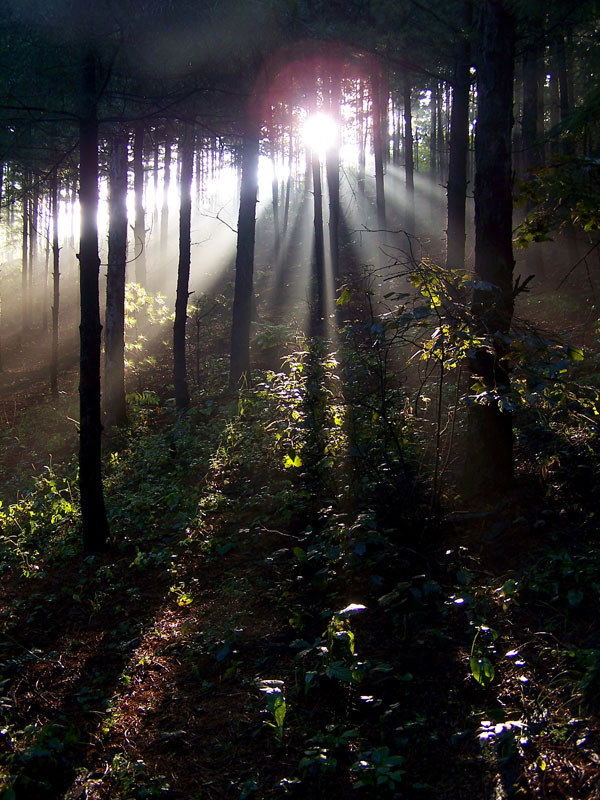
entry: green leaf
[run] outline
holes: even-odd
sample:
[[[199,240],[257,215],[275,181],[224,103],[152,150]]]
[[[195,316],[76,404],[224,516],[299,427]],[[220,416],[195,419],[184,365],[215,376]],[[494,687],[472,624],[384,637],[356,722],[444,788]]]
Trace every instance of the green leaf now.
[[[495,670],[491,661],[487,657],[480,655],[472,655],[470,658],[470,668],[474,678],[478,682],[483,686],[486,686],[493,681],[495,674]]]
[[[287,469],[291,467],[297,468],[301,467],[303,462],[297,454],[293,452],[286,454],[284,461],[284,468]]]
[[[582,361],[584,358],[583,349],[569,345],[568,348],[568,352],[569,358],[573,361]]]
[[[352,291],[350,287],[345,286],[342,291],[339,298],[336,301],[336,305],[342,306],[346,304],[350,301],[352,295]]]
[[[298,547],[294,547],[292,551],[298,562],[303,563],[307,563],[308,559],[306,552],[302,548]]]

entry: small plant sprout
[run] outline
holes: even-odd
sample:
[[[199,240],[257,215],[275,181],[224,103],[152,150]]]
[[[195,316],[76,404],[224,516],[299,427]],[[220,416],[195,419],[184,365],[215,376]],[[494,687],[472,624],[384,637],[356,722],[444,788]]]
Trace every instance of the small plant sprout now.
[[[477,626],[477,630],[472,644],[469,663],[471,672],[476,681],[485,687],[492,682],[495,676],[495,669],[492,662],[489,657],[489,653],[493,651],[493,643],[498,637],[498,633],[486,625]]]
[[[272,717],[273,721],[266,720],[265,723],[268,727],[272,728],[278,742],[282,743],[283,739],[283,726],[286,713],[286,704],[284,694],[284,685],[283,681],[275,680],[262,680],[257,682],[258,689],[265,695],[267,704],[267,711]]]
[[[356,660],[355,647],[355,636],[350,627],[349,618],[367,609],[364,605],[356,604],[351,604],[333,615],[325,633],[326,639],[326,676],[334,677],[348,683],[359,683],[364,676],[364,669],[362,664]]]

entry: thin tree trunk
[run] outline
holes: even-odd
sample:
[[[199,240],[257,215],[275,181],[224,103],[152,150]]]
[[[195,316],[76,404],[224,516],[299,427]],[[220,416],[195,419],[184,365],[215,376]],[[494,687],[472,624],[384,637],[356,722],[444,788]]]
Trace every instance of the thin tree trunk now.
[[[430,173],[432,182],[436,183],[437,177],[437,114],[438,92],[438,85],[436,82],[435,88],[431,89],[430,108]]]
[[[334,280],[338,280],[340,276],[339,257],[340,194],[340,158],[339,154],[340,140],[339,134],[341,123],[341,95],[340,78],[337,74],[332,76],[330,91],[330,114],[336,125],[337,136],[336,141],[326,154],[326,171],[329,199],[329,244],[331,267]]]
[[[113,137],[110,162],[108,258],[106,297],[105,362],[105,381],[104,404],[106,426],[121,425],[126,421],[126,405],[124,361],[125,355],[125,297],[127,234],[127,208],[126,204],[128,156],[127,139],[125,135],[119,134]]]
[[[456,43],[451,115],[450,146],[447,191],[447,247],[446,266],[450,269],[463,269],[465,261],[465,248],[466,234],[465,215],[467,184],[467,169],[469,134],[470,61],[469,33],[472,21],[472,0],[464,0],[462,7],[463,30]]]
[[[357,187],[360,194],[364,196],[365,186],[366,156],[366,137],[365,124],[364,101],[364,84],[363,79],[359,80],[358,98],[357,129],[359,154],[358,159],[358,168]]]
[[[530,20],[527,27],[531,43],[525,50],[523,58],[523,106],[521,139],[522,147],[522,162],[525,179],[529,179],[542,162],[541,154],[542,138],[539,132],[544,121],[539,117],[541,88],[539,81],[540,70],[539,63],[541,55],[538,40],[542,24],[542,19],[535,19]],[[541,276],[544,272],[541,248],[535,243],[526,250],[527,271]],[[534,204],[528,202],[525,213],[530,213]]]
[[[32,174],[32,194],[30,200],[29,227],[29,253],[28,276],[28,314],[30,321],[34,319],[33,310],[33,297],[34,299],[33,284],[34,264],[37,258],[38,232],[38,222],[39,200],[37,181],[36,177]]]
[[[255,244],[256,209],[258,182],[259,134],[249,122],[242,144],[242,167],[238,223],[237,246],[231,342],[230,382],[231,388],[237,388],[242,378],[249,381],[250,361],[250,327],[252,311],[254,254]]]
[[[550,83],[549,87],[550,91],[550,128],[551,134],[550,149],[551,155],[557,155],[560,150],[558,127],[560,123],[560,107],[559,84],[557,70],[557,62],[555,50],[553,46],[550,50]]]
[[[293,160],[294,156],[293,145],[293,135],[290,129],[289,136],[288,172],[286,183],[283,226],[283,236],[285,237],[288,229],[289,219],[290,198],[291,190],[293,167]]]
[[[469,408],[467,438],[467,453],[464,482],[467,493],[474,496],[502,492],[513,483],[513,464],[512,414],[500,404],[510,390],[510,380],[503,358],[502,336],[508,333],[512,318],[514,301],[513,288],[511,152],[515,26],[515,20],[503,0],[484,0],[481,13],[478,73],[478,106],[476,144],[475,219],[476,228],[475,269],[479,284],[474,291],[472,309],[480,334],[489,335],[494,351],[479,349],[471,363],[472,372],[483,384],[489,394],[487,404],[475,403]]]
[[[29,222],[29,199],[25,191],[25,186],[23,186],[22,209],[22,258],[21,289],[22,295],[21,299],[22,325],[23,332],[27,331],[29,327],[28,278],[28,244]],[[27,181],[27,177],[24,176],[24,185]]]
[[[411,99],[411,91],[410,76],[405,73],[403,87],[405,128],[404,145],[405,169],[406,191],[406,230],[409,235],[413,235],[415,230],[414,187],[414,166],[413,143]]]
[[[160,231],[160,249],[164,267],[164,261],[167,254],[168,244],[168,229],[169,225],[168,220],[169,213],[168,198],[170,187],[172,150],[172,140],[168,133],[165,140],[164,166],[163,183],[163,190]]]
[[[325,261],[322,202],[321,171],[320,159],[318,153],[314,149],[311,158],[313,182],[314,212],[314,241],[313,264],[313,287],[314,296],[311,323],[311,335],[322,336],[324,332],[325,304]]]
[[[134,132],[133,158],[134,180],[134,201],[135,209],[134,230],[135,246],[134,250],[135,256],[135,269],[136,283],[146,288],[145,216],[143,201],[144,179],[143,148],[144,144],[144,122],[138,122],[135,127]]]
[[[386,210],[384,184],[384,155],[383,116],[382,99],[383,91],[381,75],[374,75],[371,82],[372,94],[372,110],[373,142],[375,166],[377,225],[380,231],[385,231],[386,225]]]
[[[180,191],[179,237],[179,257],[175,311],[175,317],[173,329],[174,383],[176,406],[178,410],[183,411],[189,406],[190,398],[187,381],[186,362],[186,338],[187,306],[189,294],[189,282],[191,255],[191,226],[192,182],[194,147],[194,131],[188,124],[179,142],[181,168]]]
[[[59,209],[58,204],[58,181],[57,170],[54,169],[51,178],[50,188],[51,194],[52,253],[53,259],[53,302],[51,310],[52,324],[52,337],[50,367],[50,384],[52,397],[58,397],[58,363],[59,341],[59,314],[60,292],[60,281],[59,260],[60,256],[58,220]]]
[[[560,119],[562,127],[567,124],[571,111],[572,98],[570,91],[570,84],[568,76],[566,51],[564,37],[560,35],[556,42],[556,55],[558,71],[558,77],[560,97]],[[575,147],[572,135],[563,130],[562,137],[562,151],[564,155],[575,155]]]
[[[273,221],[274,233],[274,250],[275,258],[278,257],[280,249],[280,230],[279,207],[279,188],[276,165],[276,159],[277,153],[276,149],[274,123],[271,127],[271,154],[272,176],[271,184],[272,194]]]
[[[45,220],[45,258],[44,277],[43,294],[42,329],[44,332],[48,332],[48,294],[49,272],[49,264],[51,243],[50,238],[51,210],[49,210],[47,220]]]
[[[101,470],[101,431],[100,373],[101,331],[99,300],[99,269],[97,217],[98,201],[98,129],[96,103],[95,56],[89,51],[84,58],[82,81],[82,111],[80,125],[80,248],[79,252],[81,313],[80,336],[80,426],[79,479],[83,532],[83,544],[86,551],[95,552],[104,550],[107,545],[109,531],[104,501]]]

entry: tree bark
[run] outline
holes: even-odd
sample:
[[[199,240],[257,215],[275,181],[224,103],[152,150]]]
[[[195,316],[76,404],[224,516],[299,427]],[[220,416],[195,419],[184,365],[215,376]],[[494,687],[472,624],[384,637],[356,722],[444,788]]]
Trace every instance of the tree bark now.
[[[542,29],[543,21],[537,17],[530,20],[527,26],[529,36],[531,43],[525,50],[523,58],[523,105],[521,138],[522,150],[522,165],[526,180],[530,178],[535,170],[541,165],[542,157],[543,138],[541,134],[543,127],[543,119],[540,115],[540,97],[542,93],[542,87],[540,83],[540,68],[539,64],[542,55],[539,40]],[[526,251],[527,272],[542,276],[544,271],[542,252],[538,244],[534,243]],[[526,214],[532,210],[533,204],[529,201],[526,208]]]
[[[511,154],[515,21],[503,0],[484,0],[481,13],[478,70],[478,106],[476,142],[475,217],[476,234],[475,251],[475,269],[478,282],[473,293],[472,310],[478,331],[490,337],[493,352],[480,348],[471,362],[472,372],[482,383],[488,393],[487,404],[475,403],[469,407],[467,439],[467,454],[464,482],[466,493],[473,496],[502,492],[513,483],[513,455],[512,416],[500,403],[510,390],[510,380],[503,358],[502,336],[509,332],[514,306],[513,284]]]
[[[560,120],[562,126],[566,126],[571,112],[572,98],[570,90],[570,84],[568,76],[567,59],[564,37],[560,35],[556,41],[556,55],[558,71],[558,78],[560,98]],[[563,130],[562,135],[562,153],[565,155],[575,155],[575,145],[572,135]]]
[[[58,225],[58,181],[57,170],[54,168],[51,178],[50,188],[51,198],[52,240],[53,270],[53,287],[51,359],[50,364],[50,384],[52,397],[58,397],[58,360],[59,338],[59,318],[60,282],[59,259],[60,255]]]
[[[472,0],[464,0],[462,8],[462,32],[459,36],[456,43],[451,113],[450,146],[447,191],[447,245],[446,266],[450,269],[464,269],[466,232],[465,215],[467,184],[467,167],[469,136],[470,58],[469,34],[472,22]]]
[[[28,244],[29,222],[29,200],[24,185],[22,188],[23,193],[22,202],[22,261],[21,284],[21,291],[22,295],[21,300],[22,330],[24,332],[28,330],[30,322],[29,317],[29,312],[28,293],[29,289],[28,278]],[[24,184],[28,181],[25,174],[22,179]]]
[[[168,198],[170,188],[171,166],[171,156],[172,140],[168,133],[165,140],[164,166],[163,183],[163,191],[161,215],[160,230],[160,245],[161,257],[163,262],[162,266],[164,269],[164,262],[167,254],[168,244],[168,217],[169,213]]]
[[[386,211],[384,181],[384,145],[383,122],[383,94],[382,77],[378,74],[372,77],[371,85],[372,93],[372,108],[373,142],[375,166],[377,225],[380,231],[385,231],[386,225]]]
[[[250,362],[250,327],[252,311],[253,277],[255,241],[256,209],[258,182],[259,132],[249,122],[242,143],[242,168],[238,225],[234,296],[231,341],[230,384],[231,388],[238,388],[241,379],[249,380]]]
[[[135,256],[135,269],[136,283],[145,288],[146,282],[145,213],[143,203],[144,177],[143,151],[145,130],[143,121],[135,124],[134,134],[133,157],[134,179],[134,203],[135,209],[134,230],[135,246],[134,250]]]
[[[410,235],[414,235],[415,229],[414,186],[414,166],[413,143],[411,99],[411,91],[410,76],[405,73],[403,87],[404,111],[405,129],[404,140],[405,175],[406,187],[406,232]]]
[[[322,336],[324,332],[325,306],[325,259],[322,202],[321,169],[319,154],[313,149],[311,157],[313,184],[314,212],[314,239],[313,262],[313,298],[310,336]]]
[[[366,137],[365,124],[364,101],[364,83],[362,79],[359,80],[358,97],[357,101],[358,103],[357,124],[358,146],[359,153],[358,160],[358,168],[357,187],[359,192],[363,197],[365,189],[366,153]]]
[[[105,359],[105,385],[104,400],[105,420],[107,426],[120,425],[126,421],[126,405],[124,360],[125,356],[125,297],[127,234],[127,208],[126,204],[128,156],[127,137],[119,133],[113,138],[111,152],[110,165],[108,257],[106,300]]]
[[[338,280],[340,276],[339,259],[340,194],[340,157],[339,153],[340,141],[339,133],[341,122],[341,106],[340,77],[336,74],[331,77],[329,112],[336,124],[337,136],[335,144],[326,152],[326,171],[329,199],[329,245],[331,268],[334,280]]]
[[[183,137],[180,140],[180,157],[181,165],[179,231],[179,256],[174,324],[173,329],[174,383],[176,406],[178,410],[183,411],[188,408],[190,401],[187,379],[185,346],[186,340],[187,306],[189,294],[189,282],[191,255],[191,224],[192,182],[194,147],[194,132],[190,125],[186,125]]]
[[[97,219],[98,199],[98,129],[96,103],[95,56],[89,50],[84,59],[82,75],[82,111],[80,121],[80,250],[79,255],[81,312],[80,335],[80,425],[79,475],[84,550],[91,552],[103,551],[107,545],[109,531],[104,501],[101,471],[101,432],[100,373],[101,329],[99,303],[99,268]]]

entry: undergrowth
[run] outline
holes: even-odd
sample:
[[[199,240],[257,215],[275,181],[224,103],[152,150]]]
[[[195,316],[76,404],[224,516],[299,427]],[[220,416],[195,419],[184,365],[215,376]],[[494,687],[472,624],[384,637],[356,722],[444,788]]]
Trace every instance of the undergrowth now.
[[[415,278],[416,296],[390,295],[378,306],[368,294],[369,320],[347,323],[339,347],[298,336],[280,368],[257,373],[252,387],[232,396],[224,387],[221,368],[208,368],[190,410],[182,415],[158,391],[142,386],[129,396],[129,424],[108,438],[103,467],[112,538],[108,555],[80,557],[76,466],[50,460],[27,489],[0,507],[2,569],[0,744],[3,799],[89,796],[100,798],[182,797],[430,797],[595,796],[600,654],[597,625],[588,611],[599,599],[595,521],[597,388],[594,355],[526,329],[506,343],[513,364],[513,395],[502,398],[515,412],[523,487],[511,502],[481,513],[445,508],[454,494],[453,453],[465,422],[461,402],[486,402],[479,386],[466,384],[460,366],[472,345],[464,309],[446,274],[424,268]],[[411,347],[412,363],[398,371]]]

